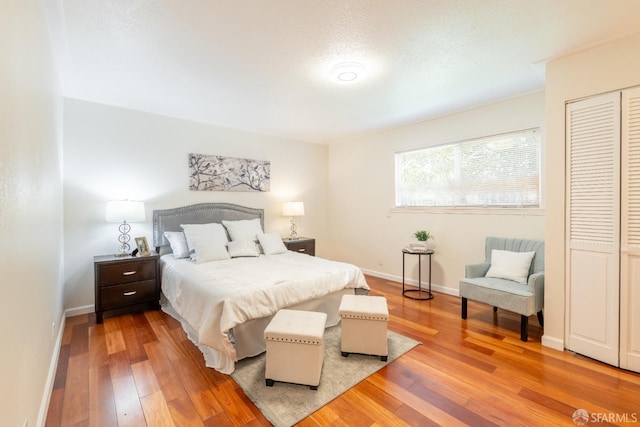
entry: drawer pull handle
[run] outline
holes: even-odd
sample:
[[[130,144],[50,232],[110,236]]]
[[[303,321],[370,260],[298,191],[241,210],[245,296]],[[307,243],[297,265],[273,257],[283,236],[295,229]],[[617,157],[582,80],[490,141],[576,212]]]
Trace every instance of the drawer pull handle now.
[[[126,296],[131,296],[136,294],[138,292],[136,291],[131,291],[127,292],[124,292],[123,295]]]
[[[298,249],[298,252],[304,252],[307,250],[304,248],[300,248],[302,249]]]
[[[128,276],[133,275],[137,273],[137,271],[133,270],[135,271],[131,271],[123,272],[122,275],[124,276]]]

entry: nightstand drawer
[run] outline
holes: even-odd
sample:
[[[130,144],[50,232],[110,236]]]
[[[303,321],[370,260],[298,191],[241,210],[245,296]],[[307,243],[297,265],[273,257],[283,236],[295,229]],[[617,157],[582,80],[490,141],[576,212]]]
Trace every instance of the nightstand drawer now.
[[[155,260],[143,261],[137,260],[132,262],[125,262],[113,264],[102,265],[99,270],[99,285],[106,285],[128,283],[155,279],[156,275],[156,264]]]
[[[156,289],[156,280],[143,281],[104,287],[100,288],[102,309],[105,310],[112,308],[117,308],[135,304],[157,300]]]
[[[160,286],[157,269],[159,256],[155,254],[147,256],[141,257],[121,257],[113,255],[94,256],[95,286],[95,301],[96,323],[102,323],[104,311],[117,311],[121,314],[133,310],[137,310],[145,305],[159,310]]]

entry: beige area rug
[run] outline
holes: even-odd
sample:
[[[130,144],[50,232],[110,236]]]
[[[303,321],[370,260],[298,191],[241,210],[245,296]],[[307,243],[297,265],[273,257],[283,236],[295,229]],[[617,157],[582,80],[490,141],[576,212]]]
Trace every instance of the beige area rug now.
[[[342,358],[340,350],[340,325],[327,329],[325,333],[325,353],[321,379],[317,390],[313,391],[307,386],[276,382],[273,387],[266,387],[264,378],[265,366],[265,354],[242,360],[236,364],[236,368],[232,376],[248,396],[274,426],[280,427],[291,426],[308,416],[358,383],[419,344],[419,342],[388,330],[388,339],[389,353],[387,362],[380,361],[379,357],[354,354]]]

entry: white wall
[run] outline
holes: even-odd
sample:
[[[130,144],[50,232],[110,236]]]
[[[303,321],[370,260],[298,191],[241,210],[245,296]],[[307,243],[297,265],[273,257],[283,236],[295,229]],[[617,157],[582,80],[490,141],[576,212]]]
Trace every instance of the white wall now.
[[[3,3],[0,19],[0,199],[0,287],[3,305],[0,315],[0,335],[3,349],[0,353],[0,425],[9,426],[37,425],[39,417],[46,415],[40,405],[48,401],[48,374],[55,348],[54,336],[58,331],[62,317],[62,222],[61,139],[62,107],[47,29],[40,0],[17,0]]]
[[[412,241],[412,233],[420,228],[430,230],[435,237],[431,244],[434,248],[432,280],[437,289],[457,294],[459,278],[464,277],[464,264],[478,262],[484,259],[484,240],[487,235],[544,239],[544,215],[506,214],[399,213],[391,212],[394,205],[394,153],[402,150],[446,143],[522,129],[542,126],[544,115],[544,93],[538,92],[476,109],[331,145],[329,153],[330,228],[333,255],[338,259],[351,262],[376,275],[401,281],[402,271],[402,247]],[[407,259],[408,271],[406,276],[417,280],[417,259]]]
[[[287,236],[289,232],[289,218],[280,216],[283,201],[298,200],[305,202],[306,216],[298,218],[298,235],[317,237],[317,253],[327,257],[327,146],[283,139],[266,135],[236,130],[81,101],[66,99],[65,104],[64,132],[65,290],[65,307],[72,309],[84,307],[84,311],[93,310],[94,298],[93,256],[117,252],[117,224],[104,222],[106,202],[111,199],[143,200],[146,206],[147,218],[146,223],[132,223],[131,237],[146,236],[152,245],[152,210],[176,207],[203,202],[227,202],[265,209],[265,230]],[[271,161],[271,191],[262,193],[189,191],[188,153],[192,152]]]
[[[548,182],[552,182],[547,191],[547,208],[545,236],[546,244],[545,301],[545,333],[543,343],[558,348],[564,348],[565,309],[565,200],[565,102],[572,100],[633,86],[640,85],[640,33],[632,36],[595,48],[551,62],[547,65],[545,114],[547,147],[546,158],[546,174]]]

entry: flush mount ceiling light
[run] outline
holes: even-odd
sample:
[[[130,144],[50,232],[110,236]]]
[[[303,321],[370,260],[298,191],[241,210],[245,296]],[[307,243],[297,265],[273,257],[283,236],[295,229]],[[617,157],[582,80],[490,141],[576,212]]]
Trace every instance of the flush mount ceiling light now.
[[[330,77],[333,82],[339,84],[352,84],[361,81],[363,78],[365,73],[365,69],[363,65],[359,63],[353,62],[343,62],[334,66],[331,70]]]

